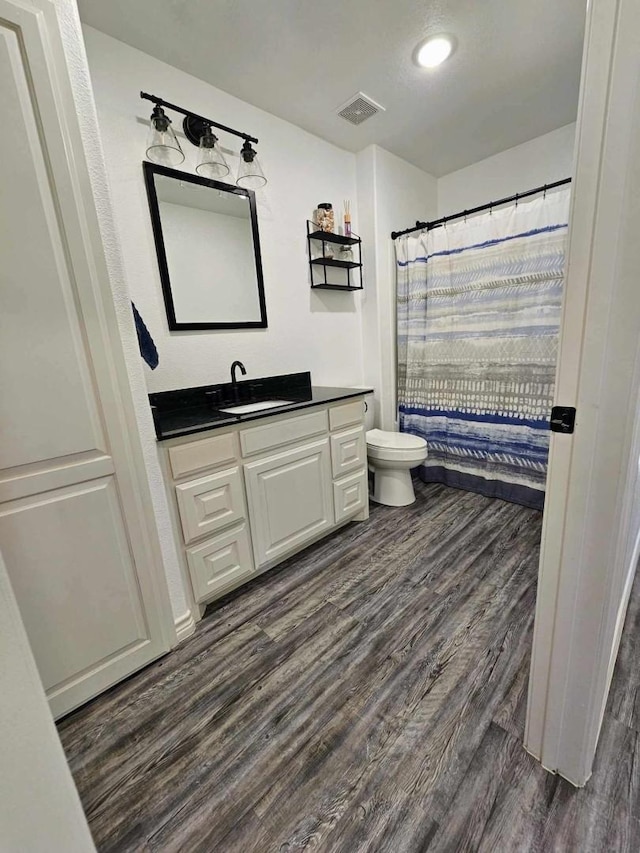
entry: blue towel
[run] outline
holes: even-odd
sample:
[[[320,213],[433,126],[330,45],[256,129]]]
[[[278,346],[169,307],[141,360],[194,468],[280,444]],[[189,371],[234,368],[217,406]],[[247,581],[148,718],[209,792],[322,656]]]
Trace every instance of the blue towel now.
[[[132,302],[132,308],[141,356],[152,370],[158,366],[159,360],[157,349],[151,336],[134,303]]]

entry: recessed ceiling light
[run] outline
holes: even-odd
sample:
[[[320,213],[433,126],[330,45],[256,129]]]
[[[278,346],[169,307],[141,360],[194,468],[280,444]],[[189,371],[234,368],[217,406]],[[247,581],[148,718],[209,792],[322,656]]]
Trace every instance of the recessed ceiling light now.
[[[415,60],[420,67],[432,68],[438,66],[450,56],[454,47],[453,41],[450,37],[441,35],[442,36],[430,37],[419,45],[415,52]]]

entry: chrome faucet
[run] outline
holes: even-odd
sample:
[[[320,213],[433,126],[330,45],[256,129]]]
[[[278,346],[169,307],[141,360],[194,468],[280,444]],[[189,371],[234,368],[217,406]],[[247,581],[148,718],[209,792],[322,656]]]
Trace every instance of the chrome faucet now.
[[[240,361],[237,360],[232,363],[231,368],[231,381],[236,402],[237,402],[238,398],[238,387],[237,385],[238,381],[236,377],[236,369],[239,368],[243,376],[247,375],[246,374],[246,370],[244,366]]]

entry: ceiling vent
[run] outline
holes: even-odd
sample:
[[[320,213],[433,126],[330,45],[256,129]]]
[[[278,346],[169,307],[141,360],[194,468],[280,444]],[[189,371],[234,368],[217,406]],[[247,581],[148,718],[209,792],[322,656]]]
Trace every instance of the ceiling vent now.
[[[354,125],[359,125],[379,112],[386,109],[374,101],[363,93],[359,92],[351,98],[337,110],[338,115]]]

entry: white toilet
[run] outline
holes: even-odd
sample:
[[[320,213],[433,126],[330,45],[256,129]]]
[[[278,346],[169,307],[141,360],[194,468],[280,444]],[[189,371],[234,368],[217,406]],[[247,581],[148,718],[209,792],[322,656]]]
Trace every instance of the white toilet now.
[[[390,506],[407,506],[416,500],[410,473],[411,469],[421,464],[427,457],[427,444],[424,439],[410,434],[386,431],[370,428],[373,424],[373,401],[367,398],[367,412],[365,416],[367,453],[369,470],[373,472],[374,481],[371,499],[378,503]]]

